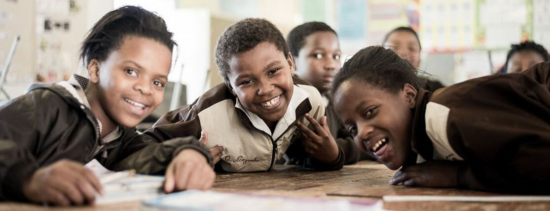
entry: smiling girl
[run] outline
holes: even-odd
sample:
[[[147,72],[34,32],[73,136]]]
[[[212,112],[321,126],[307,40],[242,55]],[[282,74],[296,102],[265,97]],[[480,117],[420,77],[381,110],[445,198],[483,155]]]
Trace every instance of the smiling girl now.
[[[172,50],[175,45],[163,19],[150,12],[138,7],[122,7],[107,14],[94,26],[82,44],[82,58],[87,65],[89,79],[76,75],[71,80],[49,85],[36,85],[30,88],[28,93],[12,101],[0,108],[0,179],[1,185],[0,200],[15,200],[62,205],[77,205],[93,203],[97,193],[102,193],[102,187],[97,177],[88,169],[83,164],[95,159],[111,170],[135,169],[140,174],[166,174],[166,191],[209,188],[213,183],[215,175],[210,165],[212,161],[208,150],[200,146],[195,138],[190,137],[171,140],[161,144],[150,141],[149,136],[145,137],[139,136],[134,127],[153,111],[162,102],[164,89],[171,66]]]
[[[439,90],[432,94],[424,89],[411,64],[390,50],[374,46],[360,51],[345,63],[340,73],[336,76],[333,88],[336,111],[360,148],[370,153],[392,170],[399,170],[390,182],[395,185],[402,184],[406,186],[464,188],[489,191],[523,193],[548,193],[550,181],[550,163],[546,162],[550,157],[550,63],[541,63],[522,73],[485,77],[467,81]]]

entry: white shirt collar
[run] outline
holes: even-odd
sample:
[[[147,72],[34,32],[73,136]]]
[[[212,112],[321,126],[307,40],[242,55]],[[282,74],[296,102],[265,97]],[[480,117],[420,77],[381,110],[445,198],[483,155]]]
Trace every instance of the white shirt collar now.
[[[235,107],[241,109],[247,116],[255,128],[264,132],[271,135],[273,140],[275,140],[281,136],[296,119],[296,110],[299,105],[305,100],[309,97],[308,92],[299,87],[294,84],[294,91],[287,109],[282,119],[279,120],[275,128],[275,131],[272,132],[267,125],[259,116],[254,113],[249,111],[243,107],[237,97]]]

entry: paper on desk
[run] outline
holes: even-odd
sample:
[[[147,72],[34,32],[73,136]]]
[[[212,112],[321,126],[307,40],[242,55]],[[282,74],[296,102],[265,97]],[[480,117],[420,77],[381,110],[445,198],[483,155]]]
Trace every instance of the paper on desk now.
[[[103,196],[98,196],[95,204],[103,204],[150,199],[156,197],[163,195],[162,188],[164,181],[164,177],[162,176],[138,175],[128,174],[128,177],[122,177],[110,182],[103,184],[104,194]],[[116,173],[107,169],[95,159],[86,164],[85,166],[92,170],[100,179],[104,178]]]
[[[446,201],[469,202],[512,202],[529,201],[550,201],[550,196],[437,196],[415,195],[402,195],[400,196],[384,196],[383,200],[387,202],[393,202],[416,201]]]
[[[98,177],[104,174],[108,173],[112,173],[114,171],[111,171],[106,168],[100,163],[95,159],[91,160],[93,161],[88,162],[85,166],[94,172]]]
[[[187,191],[185,192],[170,194],[158,198],[145,201],[145,206],[166,209],[199,210],[228,211],[268,210],[273,211],[279,210],[290,211],[299,211],[310,210],[325,211],[323,210],[338,211],[357,210],[361,211],[382,210],[382,205],[380,201],[353,202],[341,199],[311,198],[300,198],[245,194],[233,193],[226,193],[211,191]]]

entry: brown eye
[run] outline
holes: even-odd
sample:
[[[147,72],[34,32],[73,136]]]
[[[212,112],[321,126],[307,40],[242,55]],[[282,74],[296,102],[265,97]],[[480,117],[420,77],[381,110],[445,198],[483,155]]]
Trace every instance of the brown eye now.
[[[377,109],[377,107],[372,107],[374,108],[371,108],[365,111],[364,116],[364,118],[368,119],[371,118],[372,118],[372,117],[376,111]]]
[[[317,59],[322,59],[323,57],[323,55],[319,53],[317,53],[312,56]]]
[[[334,55],[333,58],[335,60],[340,60],[341,56],[339,55]]]
[[[123,70],[128,74],[132,76],[137,76],[137,72],[134,70],[130,68],[127,68]]]
[[[163,87],[161,88],[165,87],[165,84],[159,81],[155,81],[152,83],[156,86]]]

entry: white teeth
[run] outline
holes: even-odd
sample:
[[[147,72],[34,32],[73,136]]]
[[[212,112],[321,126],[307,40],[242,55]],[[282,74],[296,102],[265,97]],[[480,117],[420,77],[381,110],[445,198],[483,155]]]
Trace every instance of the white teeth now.
[[[131,100],[125,98],[124,100],[129,103],[141,109],[145,109],[146,107],[145,105]]]
[[[280,99],[280,95],[268,101],[262,103],[260,104],[264,107],[270,107],[277,104],[278,103]]]
[[[372,147],[372,151],[376,151],[382,144],[386,142],[386,139],[384,138],[380,140]]]

